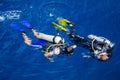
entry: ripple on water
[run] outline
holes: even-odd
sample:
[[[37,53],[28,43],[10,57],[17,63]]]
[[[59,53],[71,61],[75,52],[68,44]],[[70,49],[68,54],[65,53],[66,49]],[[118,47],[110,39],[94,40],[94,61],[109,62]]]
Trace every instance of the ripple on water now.
[[[70,9],[71,8],[67,5],[63,3],[51,2],[49,3],[47,3],[41,6],[39,10],[40,11],[39,14],[40,19],[42,22],[42,24],[47,24],[51,22],[56,20],[57,17],[64,17],[69,16],[69,13],[68,13]],[[41,29],[43,29],[47,28],[45,27],[43,28]]]

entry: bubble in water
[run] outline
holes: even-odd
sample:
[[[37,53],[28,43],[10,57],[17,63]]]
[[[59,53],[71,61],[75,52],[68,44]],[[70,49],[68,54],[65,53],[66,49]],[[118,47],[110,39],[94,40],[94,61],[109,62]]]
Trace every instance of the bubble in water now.
[[[33,8],[33,6],[30,6],[30,8]]]
[[[40,11],[40,17],[41,15],[40,19],[41,18],[40,20],[44,19],[42,20],[45,22],[52,21],[56,19],[58,17],[62,17],[60,16],[65,17],[66,15],[70,15],[69,14],[70,7],[65,4],[61,3],[56,3],[52,2],[50,3],[44,4],[39,11]],[[49,20],[48,21],[48,19],[49,19]]]
[[[22,11],[18,10],[12,10],[8,11],[0,12],[0,16],[1,14],[0,18],[0,22],[4,21],[5,19],[10,20],[8,19],[12,20],[10,19],[16,19],[14,20],[19,19],[20,19],[20,16]]]
[[[5,19],[5,17],[4,16],[0,16],[0,22],[4,21]]]
[[[55,16],[51,13],[48,15],[51,17]]]
[[[5,14],[6,18],[9,19],[20,19],[20,15],[21,11],[17,10],[13,10],[11,11],[6,11]]]

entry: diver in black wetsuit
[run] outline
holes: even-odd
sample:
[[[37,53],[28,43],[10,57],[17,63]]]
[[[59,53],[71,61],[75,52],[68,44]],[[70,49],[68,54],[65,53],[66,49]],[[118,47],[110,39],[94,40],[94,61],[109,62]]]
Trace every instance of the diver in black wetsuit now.
[[[92,56],[88,55],[90,56],[86,55],[83,55],[87,57],[92,57],[97,59],[101,61],[107,61],[111,55],[114,44],[107,39],[103,37],[96,36],[92,34],[88,35],[88,37],[84,37],[77,35],[76,36],[76,32],[74,28],[75,27],[71,27],[70,29],[70,33],[68,34],[71,41],[78,46],[81,46],[86,48],[90,50],[93,54],[90,55]]]

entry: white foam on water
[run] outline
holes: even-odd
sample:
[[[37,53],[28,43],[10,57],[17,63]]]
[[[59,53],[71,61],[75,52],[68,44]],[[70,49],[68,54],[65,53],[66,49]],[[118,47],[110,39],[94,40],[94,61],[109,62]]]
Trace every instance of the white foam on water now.
[[[5,17],[4,16],[0,16],[0,22],[4,21],[5,19]]]
[[[0,18],[0,22],[1,22],[7,19],[8,20],[14,20],[12,19],[16,20],[20,19],[21,13],[23,11],[17,10],[9,10],[11,11],[6,11],[2,12],[1,10],[0,14],[1,14]]]

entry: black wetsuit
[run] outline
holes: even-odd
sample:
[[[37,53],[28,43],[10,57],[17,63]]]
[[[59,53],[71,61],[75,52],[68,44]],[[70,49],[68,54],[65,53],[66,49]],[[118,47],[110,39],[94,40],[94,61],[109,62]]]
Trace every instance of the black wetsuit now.
[[[100,41],[94,40],[94,42],[93,42],[93,39],[91,39],[87,37],[86,38],[78,35],[76,35],[76,32],[75,29],[73,27],[70,29],[70,33],[68,34],[70,39],[72,43],[72,42],[78,46],[84,47],[90,50],[91,52],[94,52],[94,50],[97,50],[101,52],[107,52],[108,53],[108,55],[111,55],[111,51],[112,51],[111,47],[106,43],[105,42],[100,42]],[[94,47],[92,48],[92,47]],[[93,49],[94,48],[94,50]]]
[[[59,43],[57,46],[55,43],[52,43],[52,42],[47,42],[43,47],[42,49],[43,51],[46,51],[47,48],[50,47],[48,51],[50,52],[50,51],[52,51],[54,48],[59,47],[60,48],[60,53],[62,53],[62,54],[70,55],[73,51],[72,49],[71,52],[68,52],[67,49],[69,46],[67,43]],[[51,45],[55,45],[55,46],[51,46]],[[60,46],[59,44],[61,44]],[[51,46],[51,47],[50,47]]]

